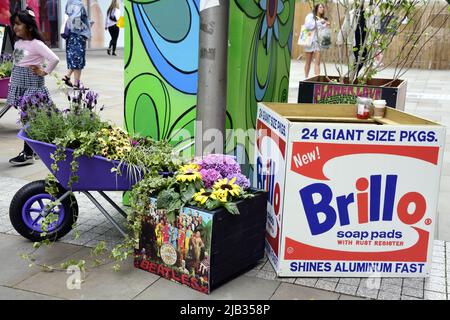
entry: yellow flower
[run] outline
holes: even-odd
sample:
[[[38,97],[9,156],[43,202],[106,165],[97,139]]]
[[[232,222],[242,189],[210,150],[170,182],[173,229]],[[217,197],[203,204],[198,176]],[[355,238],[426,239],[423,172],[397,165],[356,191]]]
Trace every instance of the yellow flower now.
[[[186,181],[191,182],[203,179],[200,173],[196,171],[193,172],[189,172],[178,174],[176,178],[177,181],[186,182]]]
[[[228,201],[228,192],[224,190],[218,189],[217,189],[213,191],[212,196],[214,196],[215,199],[219,200],[219,201],[224,203]]]
[[[183,165],[185,166],[180,167],[179,171],[182,173],[186,173],[195,172],[199,170],[200,168],[200,166],[196,164],[190,163],[192,164]]]
[[[239,185],[235,184],[236,177],[235,177],[228,181],[228,179],[226,178],[219,180],[215,183],[213,187],[215,190],[219,190],[223,192],[228,196],[228,192],[231,196],[239,196],[241,189]]]
[[[215,197],[211,192],[207,191],[204,191],[206,190],[202,188],[200,191],[200,192],[195,193],[193,197],[196,202],[198,202],[203,205],[209,198],[215,199]]]

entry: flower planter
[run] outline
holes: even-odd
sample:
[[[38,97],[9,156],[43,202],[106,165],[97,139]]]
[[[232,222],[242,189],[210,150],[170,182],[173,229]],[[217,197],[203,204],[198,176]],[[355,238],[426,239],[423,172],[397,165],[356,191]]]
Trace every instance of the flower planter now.
[[[79,178],[78,182],[73,183],[72,187],[72,191],[107,191],[130,190],[136,182],[127,178],[126,170],[126,166],[122,166],[122,176],[110,171],[120,163],[116,161],[111,161],[101,156],[95,156],[91,158],[84,156],[77,158],[79,168],[76,174]],[[73,149],[65,149],[66,159],[58,162],[58,172],[54,173],[51,167],[53,160],[50,156],[56,151],[56,145],[51,144],[29,139],[23,129],[18,133],[18,137],[27,142],[34,152],[38,154],[40,158],[62,186],[67,189],[71,173],[70,167],[70,163],[73,159]]]
[[[8,78],[0,78],[0,99],[6,99],[8,94],[8,89],[10,78],[11,77],[6,77]]]
[[[397,80],[388,86],[382,87],[392,79],[373,79],[369,81],[367,85],[356,85],[350,84],[330,83],[325,76],[317,76],[299,82],[298,103],[314,103],[337,104],[355,104],[357,96],[365,97],[369,97],[373,99],[382,99],[386,100],[387,106],[401,110],[404,110],[406,96],[407,80]],[[331,79],[338,79],[338,77],[328,77]]]
[[[152,209],[142,222],[142,229],[139,238],[139,246],[135,251],[135,267],[155,274],[187,286],[204,293],[208,293],[222,284],[252,267],[264,256],[264,249],[267,209],[267,196],[266,192],[257,191],[254,197],[236,202],[241,215],[232,215],[223,208],[212,211],[195,207],[184,207],[181,213],[175,217],[175,223],[166,226],[161,221],[165,219],[164,211]],[[192,221],[199,221],[198,226],[194,226],[194,231],[188,241],[185,239]],[[156,207],[156,200],[152,199],[152,208]],[[174,224],[180,228],[173,228]]]

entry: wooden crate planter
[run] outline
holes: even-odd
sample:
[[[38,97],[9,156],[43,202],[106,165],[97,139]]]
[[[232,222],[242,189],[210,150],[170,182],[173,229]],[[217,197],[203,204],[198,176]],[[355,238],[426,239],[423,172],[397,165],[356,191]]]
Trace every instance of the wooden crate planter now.
[[[351,104],[356,103],[356,96],[369,97],[375,100],[382,99],[386,100],[387,106],[401,110],[404,110],[406,96],[407,80],[397,80],[387,87],[381,87],[392,79],[373,79],[369,81],[367,85],[356,85],[350,84],[330,83],[325,76],[317,76],[299,82],[298,103],[314,103],[337,104]],[[338,79],[338,77],[328,77],[331,79]]]
[[[144,218],[138,246],[135,251],[135,267],[142,269],[168,279],[182,284],[204,293],[208,293],[222,284],[248,270],[258,262],[264,255],[267,209],[267,193],[258,191],[253,198],[242,200],[237,203],[241,215],[232,215],[224,209],[219,209],[211,211],[195,207],[184,207],[181,213],[175,217],[175,224],[180,227],[175,231],[172,223],[166,227],[161,221],[165,219],[165,214],[163,210],[151,209],[149,215]],[[200,222],[191,234],[190,240],[186,240],[186,231],[195,219]],[[156,207],[156,201],[152,198],[152,208]],[[203,242],[204,248],[200,249]],[[201,240],[197,240],[199,235]]]

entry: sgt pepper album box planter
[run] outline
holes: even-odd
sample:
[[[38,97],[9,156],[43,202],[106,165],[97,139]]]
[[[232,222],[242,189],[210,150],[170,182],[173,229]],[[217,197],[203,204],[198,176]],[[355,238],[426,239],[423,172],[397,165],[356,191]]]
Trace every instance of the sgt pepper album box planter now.
[[[356,105],[293,104],[259,103],[257,119],[254,186],[268,190],[268,214],[266,249],[270,260],[280,276],[300,276],[361,277],[365,276],[416,277],[428,276],[430,270],[435,229],[438,221],[437,209],[442,161],[445,143],[445,128],[437,124],[388,107],[384,118],[362,120],[356,119]]]
[[[234,215],[222,208],[212,211],[201,208],[191,207],[183,207],[182,211],[172,219],[168,218],[164,210],[156,210],[156,200],[152,198],[152,208],[142,223],[139,246],[135,251],[135,267],[142,269],[168,279],[182,284],[200,292],[207,293],[229,280],[248,270],[264,257],[264,248],[267,211],[267,192],[257,191],[254,197],[237,202],[240,215]]]

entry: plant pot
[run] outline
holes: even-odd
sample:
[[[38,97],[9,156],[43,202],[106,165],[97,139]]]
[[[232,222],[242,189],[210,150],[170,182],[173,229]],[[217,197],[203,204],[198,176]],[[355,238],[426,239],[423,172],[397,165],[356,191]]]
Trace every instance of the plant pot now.
[[[298,103],[314,103],[337,104],[356,104],[356,96],[368,97],[374,100],[385,99],[387,106],[401,110],[404,110],[406,96],[407,80],[396,80],[387,86],[382,86],[393,80],[391,79],[371,79],[366,85],[330,83],[325,76],[317,76],[299,82]],[[330,79],[340,79],[337,77],[328,77]]]
[[[175,224],[180,228],[167,227],[163,226],[161,217],[165,217],[164,212],[157,210],[150,210],[150,215],[143,218],[139,246],[135,251],[135,267],[155,274],[187,286],[203,293],[208,293],[225,282],[246,271],[257,263],[264,255],[267,209],[267,193],[258,191],[253,198],[242,200],[236,203],[241,214],[233,215],[222,208],[212,211],[196,207],[184,207],[181,214],[175,216]],[[199,231],[201,242],[192,237],[187,242],[186,235],[190,219],[194,220],[194,216],[201,217],[200,227],[194,227],[194,231]],[[197,257],[195,249],[185,250],[192,245],[194,249],[197,243],[204,243],[204,249],[197,250]],[[156,208],[156,200],[152,199],[152,207]]]
[[[5,77],[7,78],[0,78],[0,99],[4,99],[7,98],[8,93],[8,89],[9,85],[10,77]]]
[[[113,161],[101,156],[94,156],[91,158],[82,156],[77,159],[79,167],[77,172],[75,173],[78,178],[78,182],[73,183],[71,190],[76,191],[120,191],[130,190],[136,182],[127,178],[127,172],[125,164],[121,168],[122,174],[118,175],[110,170],[119,166],[119,161]],[[19,132],[18,137],[26,142],[40,158],[64,188],[69,189],[68,184],[71,174],[70,163],[73,159],[73,150],[68,148],[65,151],[66,159],[58,162],[58,171],[54,173],[51,167],[53,161],[50,156],[57,150],[56,145],[29,139],[23,129]]]

